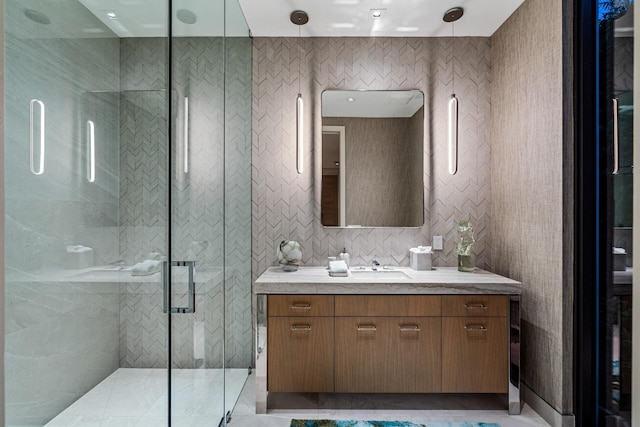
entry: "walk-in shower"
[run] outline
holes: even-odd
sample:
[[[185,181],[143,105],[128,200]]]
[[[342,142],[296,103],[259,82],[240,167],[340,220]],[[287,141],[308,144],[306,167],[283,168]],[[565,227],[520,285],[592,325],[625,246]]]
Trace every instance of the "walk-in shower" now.
[[[8,0],[4,2],[5,90],[6,275],[5,280],[5,420],[7,426],[133,425],[218,426],[235,403],[251,367],[251,44],[248,29],[236,0],[62,0],[38,1]]]

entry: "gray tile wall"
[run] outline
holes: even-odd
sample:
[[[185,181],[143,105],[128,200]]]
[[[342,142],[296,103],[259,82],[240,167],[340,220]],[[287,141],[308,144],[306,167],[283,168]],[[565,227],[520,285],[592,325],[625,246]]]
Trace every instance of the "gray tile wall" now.
[[[6,251],[5,352],[6,424],[11,425],[42,425],[118,368],[118,288],[111,283],[88,283],[62,279],[58,273],[72,265],[73,260],[67,258],[66,245],[80,244],[94,248],[96,263],[108,262],[118,255],[117,215],[118,209],[118,97],[113,94],[118,90],[119,72],[118,61],[119,43],[117,38],[74,38],[53,21],[42,34],[24,17],[22,1],[5,1],[6,109],[4,136],[4,164],[6,175],[5,243]],[[44,175],[35,176],[29,170],[29,101],[34,98],[42,100],[46,109],[46,151]],[[96,127],[96,182],[88,183],[86,175],[86,120],[94,120]],[[101,27],[95,18],[86,25]]]
[[[633,51],[634,37],[615,37],[615,44],[614,59],[615,63],[614,90],[617,91],[633,91]]]
[[[572,391],[571,378],[571,300],[572,282],[568,279],[573,263],[565,257],[572,247],[572,224],[565,221],[573,214],[565,215],[567,192],[573,188],[564,182],[571,177],[571,157],[565,155],[564,145],[572,142],[564,136],[563,118],[570,122],[571,118],[564,111],[563,99],[566,95],[563,86],[563,39],[562,2],[550,0],[527,0],[492,37],[492,153],[491,160],[493,263],[496,272],[523,282],[524,290],[522,301],[522,379],[531,389],[560,413],[571,412]]]
[[[469,218],[477,225],[476,246],[477,266],[484,268],[491,267],[490,152],[490,123],[491,87],[490,42],[485,38],[253,38],[253,229],[252,270],[254,279],[275,262],[275,246],[283,239],[298,240],[303,248],[303,264],[324,265],[327,256],[337,255],[344,246],[351,254],[352,263],[369,263],[375,255],[384,264],[409,265],[409,247],[430,243],[432,234],[443,234],[446,249],[434,256],[434,266],[456,266],[454,225],[456,221]],[[321,175],[321,150],[315,148],[321,137],[320,98],[324,89],[419,89],[425,93],[424,179],[425,225],[415,228],[325,229],[320,222],[320,180],[313,178]],[[447,104],[453,89],[454,68],[456,93],[460,99],[460,158],[458,175],[447,174]],[[305,152],[306,172],[299,176],[295,169],[295,100],[299,84],[305,101],[306,145]]]

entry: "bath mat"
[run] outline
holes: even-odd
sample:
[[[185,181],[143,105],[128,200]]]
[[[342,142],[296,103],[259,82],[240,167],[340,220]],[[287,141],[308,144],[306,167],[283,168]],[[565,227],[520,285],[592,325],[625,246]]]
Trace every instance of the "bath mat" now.
[[[495,423],[475,422],[439,422],[417,423],[398,421],[365,421],[343,420],[309,420],[293,419],[291,423],[290,427],[500,427],[500,425]]]

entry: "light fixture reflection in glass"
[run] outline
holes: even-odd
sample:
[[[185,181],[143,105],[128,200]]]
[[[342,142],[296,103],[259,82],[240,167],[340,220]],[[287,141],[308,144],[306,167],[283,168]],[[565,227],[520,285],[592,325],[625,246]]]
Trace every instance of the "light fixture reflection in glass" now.
[[[297,97],[296,105],[296,109],[297,145],[297,170],[298,174],[302,174],[304,170],[303,159],[304,140],[303,111],[303,101],[300,92]]]
[[[116,13],[113,12],[109,12],[106,14],[109,19],[114,20],[119,18],[117,16]]]
[[[448,173],[455,176],[458,167],[457,163],[458,157],[458,100],[454,93],[452,95],[448,107]]]
[[[92,183],[95,182],[95,126],[93,121],[89,120],[87,122],[87,180]]]
[[[184,112],[183,135],[183,170],[184,174],[189,174],[189,98],[184,96]]]

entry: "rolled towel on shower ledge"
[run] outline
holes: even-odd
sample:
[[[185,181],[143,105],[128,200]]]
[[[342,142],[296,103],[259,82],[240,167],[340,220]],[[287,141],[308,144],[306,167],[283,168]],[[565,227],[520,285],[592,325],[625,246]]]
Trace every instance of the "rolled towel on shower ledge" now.
[[[132,271],[131,276],[144,276],[153,274],[161,271],[162,267],[162,261],[156,260],[146,260],[141,262],[134,265],[131,270]]]

